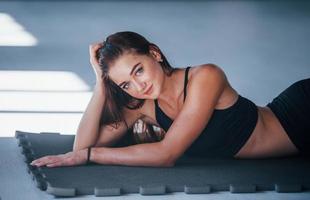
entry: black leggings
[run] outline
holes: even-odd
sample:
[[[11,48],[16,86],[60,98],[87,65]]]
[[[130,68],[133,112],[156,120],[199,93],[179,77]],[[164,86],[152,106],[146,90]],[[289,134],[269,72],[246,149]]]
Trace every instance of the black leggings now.
[[[291,85],[281,93],[269,103],[267,105],[273,112],[277,117],[291,140],[299,150],[300,154],[310,155],[310,78],[306,79],[300,80]]]

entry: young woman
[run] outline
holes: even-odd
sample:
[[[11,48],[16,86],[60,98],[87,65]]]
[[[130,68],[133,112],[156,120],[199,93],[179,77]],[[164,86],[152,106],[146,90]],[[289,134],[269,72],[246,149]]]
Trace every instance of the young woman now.
[[[133,32],[119,32],[109,36],[104,43],[90,45],[90,61],[95,72],[97,80],[91,100],[82,118],[75,138],[73,151],[65,154],[46,156],[33,161],[31,165],[53,167],[60,166],[81,165],[90,161],[101,164],[172,167],[179,157],[183,155],[206,157],[259,158],[295,155],[299,153],[309,154],[310,114],[310,79],[299,80],[285,90],[269,104],[263,107],[257,106],[250,100],[240,95],[230,84],[222,69],[214,64],[206,64],[182,68],[172,68],[158,46],[149,42],[142,36]],[[157,135],[159,139],[148,142],[120,147],[112,146],[127,134],[133,134],[129,131],[139,119],[151,126],[161,127],[166,133]]]

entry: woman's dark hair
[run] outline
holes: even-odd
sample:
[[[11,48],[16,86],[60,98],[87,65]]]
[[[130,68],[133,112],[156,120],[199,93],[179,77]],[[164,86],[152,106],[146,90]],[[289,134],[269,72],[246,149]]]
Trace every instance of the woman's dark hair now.
[[[153,48],[161,54],[162,61],[160,64],[165,74],[171,76],[172,72],[175,70],[169,63],[158,46],[146,40],[144,37],[137,33],[128,31],[123,32],[118,32],[111,35],[107,37],[105,41],[103,41],[103,46],[98,50],[96,55],[102,71],[102,78],[104,82],[105,90],[105,97],[104,104],[100,120],[100,125],[111,125],[117,128],[119,122],[123,122],[127,125],[127,130],[130,130],[123,116],[124,107],[131,109],[137,109],[143,106],[145,100],[136,98],[123,91],[123,90],[108,77],[109,68],[113,62],[117,60],[119,57],[125,53],[134,53],[140,55],[150,55],[150,48]],[[155,138],[153,134],[149,135],[156,140],[156,136]],[[149,130],[151,129],[151,125],[147,124]]]

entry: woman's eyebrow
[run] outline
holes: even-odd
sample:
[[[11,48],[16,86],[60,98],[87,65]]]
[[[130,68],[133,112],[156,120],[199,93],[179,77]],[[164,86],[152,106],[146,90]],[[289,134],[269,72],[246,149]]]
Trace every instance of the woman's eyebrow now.
[[[136,68],[140,63],[139,61],[138,63],[134,65],[130,73],[130,77],[131,76],[133,72],[134,72]],[[118,85],[121,87],[125,82],[125,81],[121,83]]]

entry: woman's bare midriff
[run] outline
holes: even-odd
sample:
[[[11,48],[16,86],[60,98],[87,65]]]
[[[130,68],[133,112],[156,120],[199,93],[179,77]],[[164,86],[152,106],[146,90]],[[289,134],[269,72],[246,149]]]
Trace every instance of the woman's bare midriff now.
[[[258,120],[255,128],[250,137],[246,143],[239,151],[234,157],[237,158],[256,158],[277,157],[282,156],[293,155],[298,153],[298,149],[296,147],[292,142],[285,131],[277,118],[269,107],[263,107],[257,106],[258,110]]]

